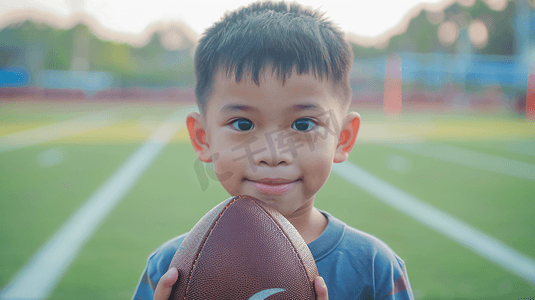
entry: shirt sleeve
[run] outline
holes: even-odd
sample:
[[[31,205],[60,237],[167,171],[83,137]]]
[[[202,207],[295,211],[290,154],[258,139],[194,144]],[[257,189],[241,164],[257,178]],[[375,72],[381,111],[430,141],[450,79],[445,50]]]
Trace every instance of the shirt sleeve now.
[[[379,285],[376,290],[383,293],[388,291],[387,295],[377,295],[376,299],[391,300],[414,300],[414,298],[407,273],[404,261],[400,259],[396,254],[395,256],[395,260],[391,260],[390,266],[386,265],[384,266],[385,268],[382,278],[378,283]]]
[[[146,267],[137,286],[133,297],[133,300],[144,300],[153,299],[154,295],[155,287],[153,282],[151,282],[149,277],[148,276],[147,268]]]
[[[154,298],[154,292],[160,279],[167,271],[174,255],[185,235],[181,235],[165,243],[152,253],[147,260],[147,264],[142,274],[138,283],[132,299],[135,300],[150,300]]]
[[[142,274],[135,291],[133,298],[133,300],[148,300],[153,299],[155,290],[158,282],[161,277],[167,270],[169,263],[167,263],[167,266],[162,266],[162,260],[161,249],[159,248],[149,256],[146,266]]]

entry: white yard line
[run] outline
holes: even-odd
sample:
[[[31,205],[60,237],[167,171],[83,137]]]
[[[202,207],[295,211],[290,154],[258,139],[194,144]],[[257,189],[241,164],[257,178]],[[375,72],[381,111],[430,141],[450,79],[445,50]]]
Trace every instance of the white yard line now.
[[[535,260],[528,256],[514,249],[444,212],[428,204],[382,180],[350,162],[346,162],[333,165],[333,171],[339,176],[387,204],[431,228],[458,242],[483,257],[524,279],[535,286]]]
[[[535,141],[519,140],[515,141],[510,141],[506,142],[506,149],[510,152],[526,155],[535,156]]]
[[[490,171],[515,177],[523,179],[535,181],[535,165],[524,162],[472,151],[448,145],[441,144],[407,143],[391,143],[383,145],[403,150],[420,155],[466,166],[477,168],[483,170]]]
[[[115,108],[110,109],[78,118],[63,121],[56,123],[17,132],[4,136],[0,136],[0,153],[48,142],[78,134],[94,130],[110,126],[117,122],[116,113]]]
[[[62,226],[12,279],[0,294],[0,299],[46,299],[51,293],[63,275],[84,245],[101,223],[129,191],[158,156],[179,129],[185,125],[185,116],[193,107],[188,107],[177,112],[163,123],[146,143],[130,156],[124,164],[96,191],[90,197]]]

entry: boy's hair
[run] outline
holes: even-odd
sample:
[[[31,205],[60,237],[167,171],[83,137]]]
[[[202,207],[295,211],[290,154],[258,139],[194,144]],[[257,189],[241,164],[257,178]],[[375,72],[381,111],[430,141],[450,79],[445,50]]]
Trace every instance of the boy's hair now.
[[[234,74],[236,82],[240,82],[244,76],[258,85],[266,66],[271,66],[273,73],[284,82],[295,71],[299,74],[312,74],[317,78],[330,80],[338,98],[342,100],[342,108],[347,106],[351,98],[351,91],[349,83],[349,75],[353,58],[352,50],[338,27],[324,17],[324,13],[293,3],[267,1],[265,2],[256,2],[226,14],[222,19],[206,30],[196,49],[195,56],[196,92],[197,104],[201,113],[205,115],[207,102],[211,94],[215,76],[220,70],[229,77]]]

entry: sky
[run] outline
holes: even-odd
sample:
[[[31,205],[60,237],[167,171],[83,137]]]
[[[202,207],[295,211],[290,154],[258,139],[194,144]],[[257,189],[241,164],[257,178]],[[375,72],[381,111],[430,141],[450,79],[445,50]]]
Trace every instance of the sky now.
[[[105,28],[121,33],[137,34],[143,32],[148,25],[157,22],[181,21],[189,26],[193,31],[200,34],[215,21],[219,20],[225,11],[235,9],[253,1],[250,0],[93,0],[1,0],[0,5],[0,17],[4,13],[27,8],[40,9],[66,17],[74,11],[83,11],[94,17]],[[431,4],[444,3],[450,3],[454,0],[304,0],[297,2],[325,11],[326,15],[341,27],[343,31],[364,37],[375,37],[380,35],[399,24],[405,15],[415,7],[423,3]]]

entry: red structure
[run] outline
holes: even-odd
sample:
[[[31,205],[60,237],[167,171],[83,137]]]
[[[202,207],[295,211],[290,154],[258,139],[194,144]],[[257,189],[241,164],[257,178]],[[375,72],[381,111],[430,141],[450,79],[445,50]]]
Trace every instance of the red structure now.
[[[385,115],[392,116],[398,116],[401,114],[402,104],[402,74],[401,69],[402,65],[402,61],[400,55],[394,54],[389,56],[386,60],[386,65],[384,85],[384,89],[383,110]]]
[[[528,78],[527,92],[526,97],[526,118],[528,119],[535,120],[535,72],[531,72],[534,74],[530,74]]]

